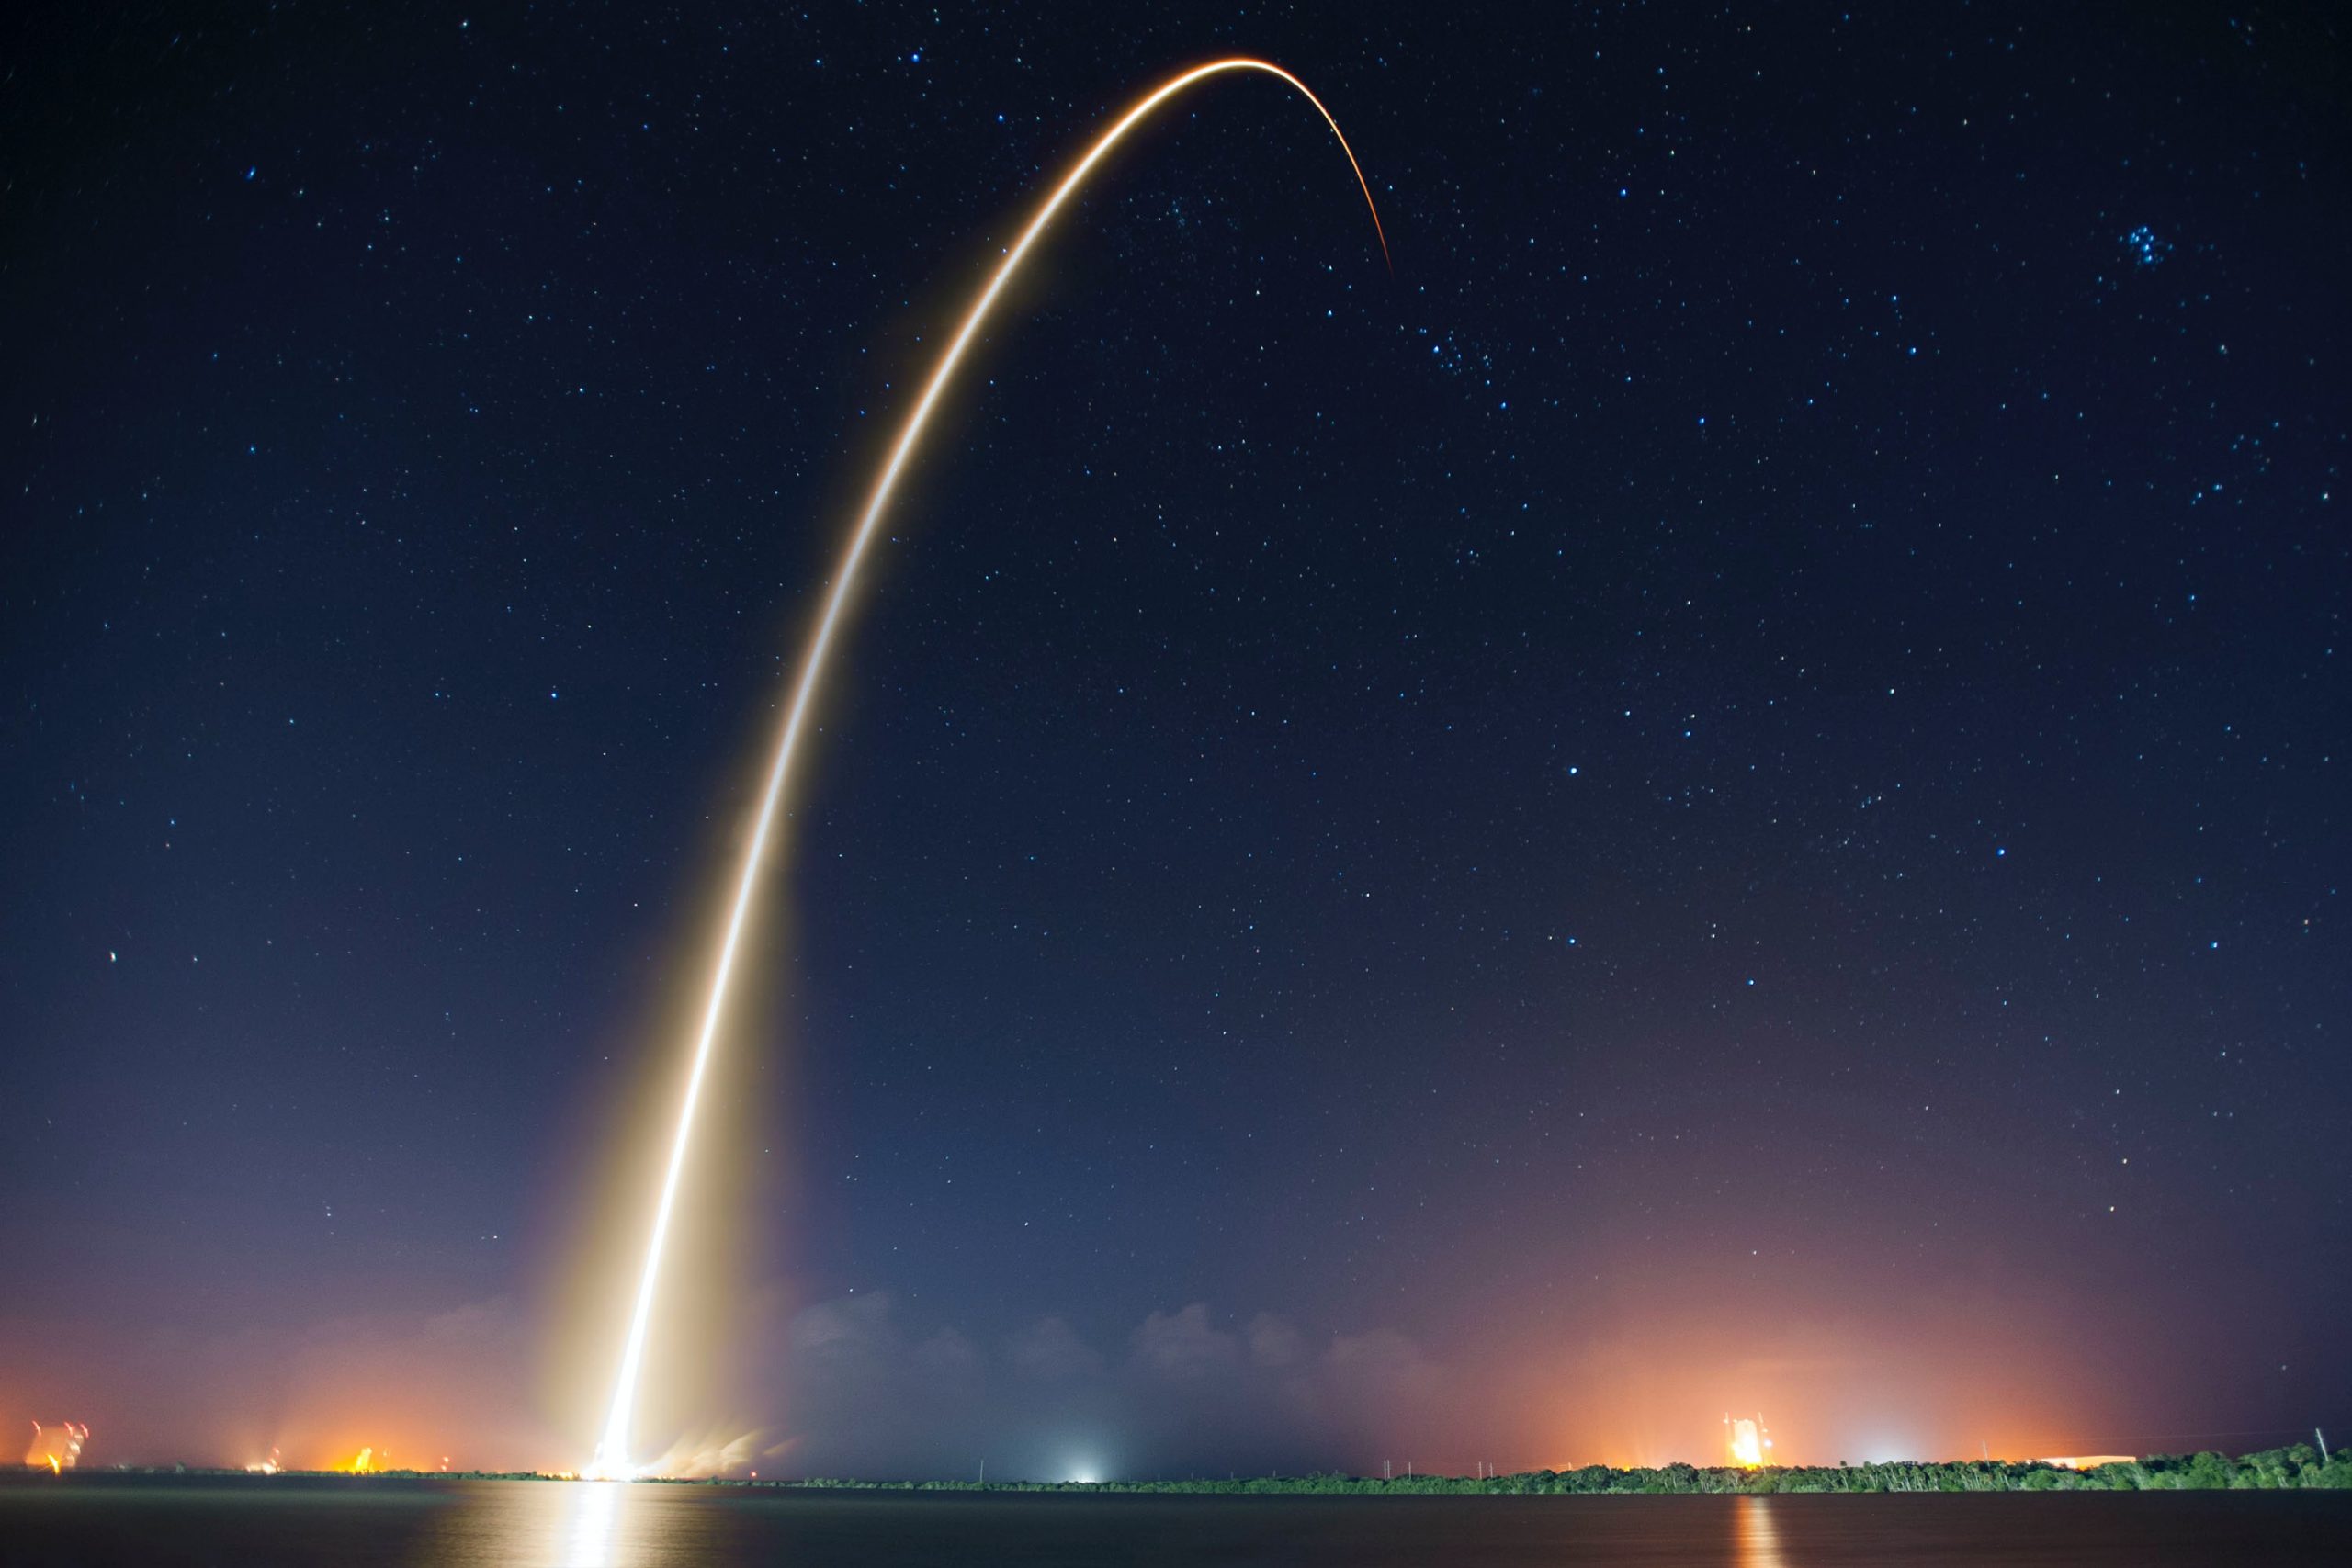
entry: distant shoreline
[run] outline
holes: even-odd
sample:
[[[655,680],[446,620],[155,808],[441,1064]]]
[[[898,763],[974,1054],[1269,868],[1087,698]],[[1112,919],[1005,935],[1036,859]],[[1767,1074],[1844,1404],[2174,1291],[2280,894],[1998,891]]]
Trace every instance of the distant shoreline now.
[[[1600,1465],[1479,1477],[1421,1474],[1384,1478],[1339,1473],[1094,1482],[844,1479],[819,1477],[647,1479],[646,1484],[722,1487],[783,1492],[1009,1495],[1269,1496],[1721,1495],[1956,1493],[2352,1490],[2352,1453],[2340,1450],[2326,1459],[2306,1444],[2233,1457],[2214,1452],[2149,1456],[2077,1470],[2035,1461],[1970,1461],[1820,1466],[1612,1468]],[[532,1472],[288,1471],[266,1474],[187,1465],[0,1472],[0,1485],[99,1487],[162,1481],[209,1485],[345,1489],[469,1481],[561,1482],[574,1477]]]

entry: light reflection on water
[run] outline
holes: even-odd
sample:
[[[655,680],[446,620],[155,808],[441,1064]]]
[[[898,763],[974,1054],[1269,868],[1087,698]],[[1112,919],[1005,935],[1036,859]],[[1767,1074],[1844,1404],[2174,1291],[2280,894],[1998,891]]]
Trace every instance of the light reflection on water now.
[[[700,1489],[618,1482],[575,1482],[472,1488],[441,1517],[417,1568],[505,1568],[517,1564],[546,1564],[552,1568],[670,1568],[673,1564],[709,1562],[727,1530],[713,1528],[732,1511],[775,1506],[765,1498],[706,1494]],[[1785,1551],[1772,1498],[1748,1496],[1731,1499],[1728,1568],[1795,1568],[1795,1559]],[[1653,1547],[1670,1548],[1679,1525],[1704,1524],[1705,1511],[1644,1517],[1645,1533],[1656,1532]],[[846,1517],[887,1518],[891,1508],[843,1498],[831,1506]],[[1683,1543],[1704,1559],[1713,1555],[1700,1540]],[[1358,1501],[1342,1507],[1381,1510],[1383,1503]],[[1066,1506],[1057,1511],[1067,1519],[1078,1511]]]
[[[2322,1492],[1769,1496],[1217,1497],[795,1492],[786,1489],[578,1482],[296,1482],[93,1476],[73,1485],[0,1482],[0,1562],[133,1568],[176,1562],[234,1563],[246,1568],[1038,1568],[1038,1564],[1328,1564],[1359,1568],[1806,1568],[1833,1563],[1884,1568],[2342,1568],[2352,1562],[2352,1494]]]
[[[1331,1564],[1361,1568],[1797,1568],[1834,1562],[1888,1568],[2340,1568],[2352,1562],[2352,1495],[2259,1493],[1863,1496],[1188,1497],[806,1492],[639,1483],[487,1482],[359,1489],[100,1488],[0,1490],[0,1561],[97,1563],[187,1561],[187,1543],[202,1542],[209,1560],[264,1568],[1035,1568],[1038,1564]],[[88,1550],[109,1532],[158,1546],[136,1557]],[[21,1551],[19,1537],[35,1527],[49,1533]]]
[[[625,1483],[606,1481],[565,1487],[568,1506],[560,1561],[564,1568],[618,1568],[612,1561],[614,1525],[628,1486]]]
[[[1783,1556],[1770,1499],[1762,1496],[1747,1496],[1737,1499],[1734,1521],[1734,1562],[1736,1568],[1792,1568],[1789,1560]]]
[[[716,1500],[697,1498],[673,1488],[621,1482],[552,1482],[486,1484],[466,1488],[439,1517],[414,1560],[417,1568],[514,1568],[517,1565],[544,1565],[548,1568],[667,1568],[668,1564],[701,1562],[717,1508],[694,1505]]]
[[[471,1551],[452,1552],[457,1543],[445,1538],[433,1561],[442,1564],[546,1562],[557,1568],[663,1568],[666,1563],[692,1561],[696,1555],[683,1536],[699,1536],[710,1510],[705,1498],[669,1488],[619,1482],[588,1482],[541,1486],[537,1507],[522,1510],[466,1510]],[[1731,1568],[1795,1568],[1783,1550],[1771,1500],[1759,1495],[1733,1498]]]

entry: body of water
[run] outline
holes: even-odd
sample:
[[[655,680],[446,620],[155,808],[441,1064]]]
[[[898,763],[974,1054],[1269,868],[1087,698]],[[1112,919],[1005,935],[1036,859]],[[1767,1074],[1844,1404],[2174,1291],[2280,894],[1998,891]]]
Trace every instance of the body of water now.
[[[2253,1564],[2272,1568],[2352,1563],[2352,1494],[2266,1493],[1965,1495],[1736,1497],[1196,1497],[993,1494],[796,1493],[746,1488],[514,1482],[209,1483],[97,1478],[0,1488],[0,1564],[217,1564],[250,1568],[332,1563],[339,1568],[913,1568],[917,1565],[1098,1568],[1112,1564],[1360,1564],[1391,1568],[2149,1568]]]

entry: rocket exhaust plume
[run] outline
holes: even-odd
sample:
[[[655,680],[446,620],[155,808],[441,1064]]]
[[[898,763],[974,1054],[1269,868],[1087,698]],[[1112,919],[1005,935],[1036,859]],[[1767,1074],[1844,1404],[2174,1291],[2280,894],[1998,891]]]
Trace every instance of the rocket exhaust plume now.
[[[1045,198],[970,306],[899,430],[840,559],[794,684],[750,844],[745,851],[695,1049],[603,1436],[586,1474],[622,1480],[638,1474],[627,1459],[647,1337],[665,1247],[706,1077],[757,882],[813,698],[865,555],[906,465],[920,444],[933,412],[1009,282],[1056,215],[1131,130],[1173,96],[1205,78],[1233,71],[1274,75],[1304,96],[1329,127],[1350,163],[1371,214],[1384,258],[1393,268],[1377,209],[1362,170],[1330,112],[1301,80],[1274,63],[1234,56],[1200,64],[1167,80],[1137,101],[1099,137]]]

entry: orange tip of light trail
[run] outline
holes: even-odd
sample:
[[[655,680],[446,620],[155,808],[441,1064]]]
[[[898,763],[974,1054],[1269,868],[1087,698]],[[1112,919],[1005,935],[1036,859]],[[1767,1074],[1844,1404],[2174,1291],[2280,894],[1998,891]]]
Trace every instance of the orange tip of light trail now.
[[[1306,97],[1329,128],[1350,164],[1371,214],[1385,263],[1394,274],[1384,227],[1362,167],[1329,110],[1295,74],[1265,60],[1238,56],[1210,61],[1177,73],[1138,99],[1096,140],[1046,197],[968,309],[902,424],[835,569],[817,626],[808,642],[765,784],[756,824],[738,872],[729,919],[716,961],[644,1258],[604,1433],[585,1474],[628,1480],[646,1472],[627,1461],[648,1334],[666,1243],[691,1144],[695,1117],[758,880],[802,734],[859,570],[899,479],[968,349],[1015,273],[1058,211],[1126,133],[1170,98],[1204,78],[1239,70],[1273,75]]]

